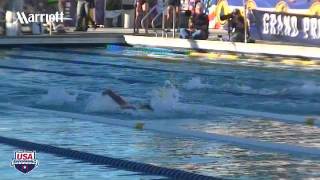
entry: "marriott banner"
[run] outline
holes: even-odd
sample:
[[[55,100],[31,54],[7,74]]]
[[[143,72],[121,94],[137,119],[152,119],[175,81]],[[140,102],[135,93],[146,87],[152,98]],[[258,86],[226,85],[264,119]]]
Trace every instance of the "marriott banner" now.
[[[297,43],[307,44],[320,45],[320,16],[312,16],[284,13],[273,12],[267,11],[253,10],[251,15],[249,15],[250,23],[250,33],[252,38],[259,40],[279,41]]]

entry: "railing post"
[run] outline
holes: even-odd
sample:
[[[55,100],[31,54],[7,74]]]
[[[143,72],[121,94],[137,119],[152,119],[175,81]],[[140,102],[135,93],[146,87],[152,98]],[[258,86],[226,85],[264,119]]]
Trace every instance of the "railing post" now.
[[[136,22],[137,14],[136,15],[137,2],[138,1],[134,0],[134,20],[133,27],[134,25],[133,30],[134,35],[137,31],[136,25],[137,26]],[[104,7],[106,7],[106,0],[105,3]]]
[[[157,7],[155,6],[153,7],[152,7],[146,15],[142,18],[141,23],[141,27],[144,29],[146,29],[145,23],[147,20],[147,28],[148,26],[148,19],[151,14],[152,16],[152,12],[155,10],[156,10]]]
[[[177,7],[174,7],[173,12],[173,38],[175,38],[176,22],[176,9],[175,8]]]
[[[247,38],[248,34],[247,33],[248,29],[247,16],[247,1],[245,0],[243,0],[244,10],[244,32],[245,30],[244,34],[245,38],[244,36],[245,42],[246,44],[247,42]]]
[[[164,33],[165,29],[165,15],[166,9],[165,0],[163,0],[164,6],[162,14],[163,14],[162,19],[162,38],[164,38],[164,35],[165,31]]]

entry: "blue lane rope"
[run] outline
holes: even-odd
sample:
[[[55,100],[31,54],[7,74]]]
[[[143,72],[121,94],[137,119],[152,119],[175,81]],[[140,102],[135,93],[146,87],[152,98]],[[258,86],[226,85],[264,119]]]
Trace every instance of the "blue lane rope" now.
[[[115,158],[84,152],[79,151],[70,149],[62,148],[44,144],[41,144],[10,138],[0,136],[0,143],[15,147],[22,148],[26,150],[32,150],[51,154],[68,158],[76,160],[80,160],[86,162],[99,165],[105,165],[114,168],[126,170],[135,172],[139,172],[147,174],[161,176],[170,178],[174,179],[189,180],[220,180],[220,178],[212,177],[188,172],[181,170],[162,167],[157,166],[149,164],[142,163],[131,161]]]
[[[41,51],[54,52],[58,52],[70,54],[81,55],[101,56],[106,57],[108,56],[113,57],[128,57],[122,54],[106,54],[98,52],[87,52],[89,51],[83,52],[83,51],[67,49],[55,48],[36,47],[32,46],[23,46],[23,50]],[[224,77],[224,78],[237,80],[240,78],[238,77],[229,75],[219,74],[213,74],[199,73],[195,72],[191,74],[193,74],[197,75],[210,76]],[[264,81],[266,82],[271,81],[271,80],[267,80],[253,77],[247,78],[249,77],[245,77],[246,79],[253,80],[261,82]],[[273,81],[277,81],[277,83],[287,83],[287,81],[277,79],[279,80],[272,80]],[[186,73],[182,71],[181,73]]]
[[[53,62],[52,61],[63,63],[75,64],[79,64],[95,66],[108,66],[116,68],[123,68],[139,70],[146,70],[155,72],[172,73],[182,74],[189,75],[195,75],[213,77],[223,77],[229,79],[236,79],[236,77],[231,76],[227,75],[215,74],[202,73],[198,72],[189,72],[173,70],[163,69],[151,67],[142,67],[126,65],[122,65],[107,63],[100,63],[84,61],[70,60],[54,58],[42,57],[38,57],[22,55],[15,55],[11,54],[6,56],[13,58],[22,58],[28,60],[37,60]],[[121,55],[115,55],[118,57]]]
[[[94,66],[108,66],[116,68],[125,68],[139,70],[145,70],[157,72],[168,73],[174,73],[187,75],[189,74],[205,76],[209,76],[216,77],[216,76],[229,78],[221,75],[214,75],[202,73],[193,72],[189,72],[173,70],[161,69],[157,68],[145,67],[141,67],[125,65],[121,65],[108,63],[101,63],[84,61],[70,60],[61,59],[55,58],[39,57],[20,55],[8,55],[8,57],[15,58],[21,58],[25,60],[34,60],[47,61],[51,62],[53,61],[63,63],[76,64],[80,64]],[[254,96],[258,98],[267,98],[265,97],[271,98],[297,100],[305,99],[305,97],[301,97],[286,95],[267,95],[255,93],[241,92],[236,92],[221,90],[222,91],[216,90],[211,90],[213,93],[218,94],[229,94],[237,96],[243,96],[247,95],[250,96]],[[51,71],[49,72],[56,73],[62,73],[67,76],[69,75],[76,76],[87,76],[83,74],[76,74],[67,72],[63,72]],[[137,81],[138,80],[134,80],[130,81],[127,78],[126,81],[132,83],[137,82]],[[142,83],[146,83],[150,84],[152,82],[146,81],[138,81],[139,82]],[[310,102],[320,102],[316,99],[311,99]]]
[[[105,78],[109,79],[113,79],[126,83],[133,84],[137,83],[148,84],[154,84],[154,82],[141,80],[137,80],[124,78],[119,78],[113,77],[109,75],[96,75],[84,74],[68,72],[58,71],[47,70],[30,68],[21,67],[17,67],[0,65],[0,69],[17,70],[22,71],[33,72],[42,73],[55,74],[72,77],[85,77],[85,76],[89,77],[105,79]]]

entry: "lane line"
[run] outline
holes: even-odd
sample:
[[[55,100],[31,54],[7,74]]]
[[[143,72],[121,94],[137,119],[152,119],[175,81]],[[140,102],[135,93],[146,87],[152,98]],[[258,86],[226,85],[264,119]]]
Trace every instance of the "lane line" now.
[[[172,62],[170,58],[168,57],[152,57],[144,56],[134,55],[134,57],[129,55],[120,54],[106,53],[90,52],[86,52],[68,49],[49,48],[29,47],[31,46],[27,47],[24,47],[23,49],[35,51],[54,52],[54,53],[59,52],[65,53],[67,54],[74,53],[72,54],[89,55],[95,56],[110,57],[122,57],[135,60],[138,59],[145,59],[152,60],[167,61]],[[229,75],[218,74],[213,76],[225,77],[223,78],[234,79],[236,80],[240,78],[238,77],[230,76],[231,75]],[[260,81],[271,81],[269,80],[261,79],[253,77],[250,77],[251,80]],[[207,76],[209,75],[205,73],[200,73],[195,72],[192,74]],[[186,63],[194,63],[194,61],[190,61],[180,60],[178,61],[182,61]],[[277,82],[281,83],[285,83],[288,81],[281,80],[277,80]],[[197,61],[197,63],[201,63],[201,61]]]
[[[220,142],[227,144],[233,145],[237,145],[244,148],[283,153],[288,154],[309,156],[317,158],[320,158],[320,148],[304,147],[295,145],[279,143],[275,143],[264,141],[260,141],[255,139],[249,138],[242,138],[233,136],[223,135],[212,133],[201,132],[199,131],[187,130],[175,127],[171,127],[167,125],[160,125],[154,122],[147,121],[143,121],[145,124],[144,129],[147,130],[160,133],[164,135],[185,138],[203,140],[207,141]],[[15,105],[7,103],[0,103],[0,106],[5,107],[16,110],[34,112],[41,112],[47,114],[53,114],[65,117],[87,121],[91,121],[110,125],[130,128],[134,128],[137,124],[142,122],[134,121],[126,121],[118,119],[105,118],[100,116],[97,116],[81,114],[51,110],[40,109]]]
[[[253,110],[243,109],[239,109],[228,107],[222,107],[209,105],[189,104],[184,103],[180,103],[176,108],[178,110],[186,112],[190,109],[198,109],[204,112],[215,112],[217,111],[224,112],[237,115],[242,115],[252,117],[261,118],[266,118],[266,121],[278,121],[288,123],[302,124],[306,124],[308,120],[313,119],[314,122],[313,125],[314,126],[320,127],[320,116],[315,114],[305,115],[280,114],[276,113],[266,112]],[[67,91],[73,93],[94,94],[98,95],[101,92],[93,92],[81,90],[76,90],[64,89]],[[47,91],[49,89],[38,86],[34,86],[34,87],[23,85],[15,85],[11,84],[11,86],[21,87],[28,88],[38,88],[38,89]],[[143,99],[135,97],[125,97],[128,99],[134,100],[133,99],[143,100]]]
[[[27,141],[11,138],[0,136],[0,143],[16,147],[22,148],[26,150],[38,151],[59,156],[66,157],[72,159],[79,160],[97,165],[103,165],[119,169],[127,170],[135,172],[139,172],[151,175],[155,175],[168,177],[173,179],[190,180],[217,180],[221,179],[209,176],[202,175],[182,170],[169,168],[143,163],[117,158],[106,156],[99,155],[82,151],[59,147],[45,144],[35,143]]]
[[[31,56],[17,55],[8,55],[9,57],[16,58],[26,58],[23,60],[31,60],[52,61],[64,63],[75,64],[80,64],[98,66],[107,66],[119,68],[124,68],[141,70],[145,70],[158,72],[171,73],[186,74],[184,75],[190,74],[203,76],[222,77],[229,78],[230,80],[230,77],[222,75],[216,75],[201,73],[190,72],[185,72],[172,70],[160,69],[156,68],[140,67],[124,65],[120,65],[107,63],[101,63],[82,61],[72,60],[68,60],[55,58],[35,57]],[[266,95],[254,93],[235,92],[229,91],[219,91],[215,90],[214,93],[229,94],[231,94],[237,96],[241,96],[245,95],[258,97],[265,98],[263,97],[274,98],[281,98],[293,100],[301,100],[305,98],[303,97],[290,96],[278,95]],[[313,99],[309,102],[320,102]],[[146,81],[140,82],[142,81],[137,81],[142,83],[146,83]]]
[[[21,67],[17,67],[0,65],[0,69],[14,70],[31,72],[42,73],[56,74],[65,76],[74,77],[85,77],[85,76],[89,77],[105,79],[114,79],[123,82],[131,84],[139,83],[148,84],[153,84],[155,83],[150,81],[136,80],[124,78],[119,78],[113,77],[109,75],[102,75],[100,76],[96,75],[84,74],[68,72],[61,71],[57,71],[38,69]]]
[[[163,69],[148,67],[141,67],[125,65],[120,65],[109,63],[101,63],[84,61],[70,60],[54,58],[40,57],[31,56],[19,55],[15,55],[9,54],[6,56],[13,58],[25,58],[28,60],[36,60],[49,61],[53,61],[63,63],[76,64],[80,64],[96,66],[108,66],[118,68],[123,68],[141,70],[145,70],[157,72],[171,73],[184,74],[188,75],[189,74],[202,76],[215,77],[223,77],[229,79],[236,79],[235,77],[226,75],[216,74],[211,74],[194,72],[190,72],[173,70]],[[140,58],[140,56],[136,57],[134,58]],[[108,56],[108,54],[104,55],[107,56]],[[120,55],[118,56],[122,56],[124,55]]]
[[[254,117],[260,117],[270,119],[274,119],[282,122],[291,123],[305,124],[307,119],[309,118],[313,118],[314,120],[314,125],[320,127],[320,116],[318,115],[306,115],[304,116],[300,115],[284,114],[280,114],[267,112],[250,110],[224,107],[213,106],[201,105],[195,105],[197,109],[205,109],[208,111],[214,112],[215,111],[219,111],[228,113],[232,114],[249,116]]]

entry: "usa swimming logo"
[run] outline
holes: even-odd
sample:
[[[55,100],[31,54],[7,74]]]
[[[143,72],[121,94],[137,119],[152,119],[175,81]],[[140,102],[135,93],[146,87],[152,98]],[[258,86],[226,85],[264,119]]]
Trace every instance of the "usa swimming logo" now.
[[[36,158],[36,152],[34,151],[17,151],[16,150],[14,159],[12,161],[11,166],[12,166],[19,171],[25,174],[29,173],[31,171],[36,167],[37,167],[39,163],[37,159]]]

